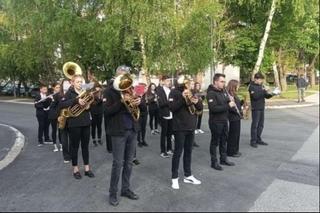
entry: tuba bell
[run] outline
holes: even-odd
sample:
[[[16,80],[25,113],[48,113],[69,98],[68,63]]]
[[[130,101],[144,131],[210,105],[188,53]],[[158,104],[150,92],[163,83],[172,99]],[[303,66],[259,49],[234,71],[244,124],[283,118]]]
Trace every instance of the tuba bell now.
[[[130,75],[131,74],[126,73],[118,76],[114,79],[113,86],[117,91],[120,91],[121,96],[121,100],[129,112],[132,116],[135,121],[138,121],[140,116],[140,110],[138,106],[133,104],[132,102],[136,99],[139,98],[135,95],[133,87],[133,80]],[[125,92],[131,96],[129,100],[125,100],[124,97]]]
[[[77,64],[73,62],[66,62],[63,66],[63,74],[64,74],[66,78],[71,79],[72,79],[73,76],[78,75],[82,75],[82,71],[81,67]]]

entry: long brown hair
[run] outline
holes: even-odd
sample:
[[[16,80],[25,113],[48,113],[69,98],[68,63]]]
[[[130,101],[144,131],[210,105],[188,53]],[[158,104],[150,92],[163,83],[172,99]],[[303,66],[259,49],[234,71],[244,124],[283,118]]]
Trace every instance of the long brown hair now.
[[[233,80],[235,79],[231,80],[228,82],[227,88],[226,88],[228,92],[231,96],[235,97],[237,96],[236,92],[237,94],[237,89],[239,85],[239,81],[237,80]]]

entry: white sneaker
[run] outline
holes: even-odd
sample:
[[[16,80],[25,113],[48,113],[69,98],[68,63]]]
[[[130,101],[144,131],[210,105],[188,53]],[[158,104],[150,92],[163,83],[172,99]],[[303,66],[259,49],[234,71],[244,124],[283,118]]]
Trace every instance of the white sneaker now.
[[[170,150],[166,152],[168,153],[166,154],[172,155],[173,155],[173,154],[172,150]]]
[[[194,134],[198,134],[199,132],[199,130],[197,128],[194,132],[196,133]]]
[[[60,145],[60,150],[62,153],[63,149],[63,148],[61,144]]]
[[[188,177],[185,177],[184,179],[185,184],[186,183],[190,183],[196,185],[200,185],[201,183],[201,181],[197,179],[192,175]]]
[[[170,186],[174,189],[179,189],[179,185],[178,178],[174,179],[172,179],[172,186]]]
[[[163,158],[169,158],[170,156],[166,153],[162,153],[159,155]]]
[[[59,150],[56,144],[55,143],[53,152],[55,152],[59,151]]]
[[[156,134],[154,130],[151,130],[151,134],[154,135]]]
[[[65,165],[66,164],[70,162],[71,161],[64,160]]]
[[[204,133],[204,131],[200,129],[198,129],[198,132],[202,134]]]

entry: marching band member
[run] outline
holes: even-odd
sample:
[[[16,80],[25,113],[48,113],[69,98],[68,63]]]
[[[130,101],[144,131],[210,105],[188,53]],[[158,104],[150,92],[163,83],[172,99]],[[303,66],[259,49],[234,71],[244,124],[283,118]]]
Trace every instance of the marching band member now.
[[[109,194],[109,204],[116,207],[119,203],[117,194],[118,190],[118,184],[120,177],[121,169],[122,171],[122,181],[121,196],[134,200],[140,199],[130,188],[130,179],[132,171],[133,160],[136,149],[136,136],[139,126],[123,102],[126,101],[130,101],[134,106],[138,106],[140,103],[140,98],[135,98],[133,101],[130,94],[126,91],[120,91],[120,87],[121,79],[125,74],[119,74],[122,73],[129,73],[130,71],[129,67],[121,66],[117,68],[118,76],[114,79],[113,84],[105,93],[105,97],[106,101],[105,106],[106,107],[105,111],[108,117],[107,132],[112,138],[112,148],[113,160],[110,183]]]
[[[194,140],[194,132],[196,127],[197,117],[195,113],[191,114],[189,107],[195,107],[195,109],[199,111],[202,110],[202,105],[199,101],[197,97],[193,96],[192,95],[186,84],[190,83],[184,75],[180,75],[175,89],[170,92],[169,99],[169,108],[173,115],[172,126],[175,138],[175,145],[174,152],[172,160],[172,189],[179,189],[178,174],[179,165],[180,159],[182,152],[184,152],[183,160],[184,176],[184,182],[193,184],[198,185],[202,183],[192,175],[191,168],[191,164],[192,148]]]
[[[172,149],[172,143],[171,139],[172,133],[172,113],[169,108],[169,96],[171,89],[170,90],[171,85],[171,81],[169,77],[167,76],[163,76],[161,80],[162,80],[162,86],[159,86],[156,91],[159,98],[158,100],[159,108],[161,118],[161,133],[160,144],[161,152],[160,156],[164,158],[168,158],[169,156],[168,154],[172,155],[173,154]]]
[[[158,97],[156,91],[156,85],[153,83],[151,83],[148,88],[146,95],[147,102],[149,114],[149,125],[151,130],[151,134],[158,134],[160,133],[158,129],[159,116]]]
[[[264,125],[264,117],[265,101],[266,97],[268,99],[272,97],[277,94],[272,94],[267,91],[263,86],[264,77],[262,73],[256,73],[254,76],[254,82],[251,82],[248,89],[250,94],[251,106],[252,115],[251,132],[251,138],[250,145],[255,148],[257,148],[257,144],[262,145],[269,145],[263,141],[261,137]]]
[[[94,101],[90,108],[91,118],[92,116],[91,130],[91,134],[93,142],[93,143],[96,147],[98,142],[101,146],[103,143],[101,140],[102,133],[102,129],[103,109],[103,99],[101,93],[102,88],[100,87],[102,86],[98,85],[97,84],[96,89],[98,92],[94,94]],[[97,141],[96,138],[96,129],[97,131]]]
[[[78,165],[78,153],[79,145],[81,144],[82,155],[85,169],[85,175],[91,178],[95,177],[89,165],[89,151],[90,131],[90,127],[91,123],[89,110],[84,110],[79,116],[75,117],[71,117],[67,119],[67,123],[71,144],[71,152],[73,171],[73,175],[75,179],[82,179]],[[74,87],[70,87],[68,91],[65,95],[65,99],[66,100],[62,101],[61,107],[63,108],[67,107],[71,107],[77,104],[81,106],[85,106],[86,102],[82,99],[77,97],[81,92],[82,88],[81,87],[83,83],[83,77],[80,75],[74,75],[71,80]]]
[[[239,81],[235,80],[230,80],[228,83],[227,88],[227,92],[229,95],[230,99],[233,99],[236,105],[236,107],[230,108],[228,117],[229,121],[229,131],[227,143],[227,155],[231,157],[239,157],[242,155],[239,151],[240,134],[241,130],[241,120],[243,116],[243,114],[241,108],[241,102],[238,96],[237,97],[237,93],[239,86]]]
[[[49,139],[49,126],[48,113],[50,105],[52,101],[52,99],[47,97],[48,88],[44,85],[40,85],[40,93],[35,97],[35,101],[36,115],[38,122],[39,126],[38,127],[38,146],[42,146],[44,143],[52,143],[52,140]],[[44,142],[43,139],[43,135],[44,137]]]
[[[228,112],[230,108],[235,107],[235,103],[229,100],[229,98],[224,89],[225,85],[225,75],[220,73],[216,73],[213,78],[213,85],[210,85],[207,91],[207,96],[209,111],[209,125],[211,132],[210,152],[211,156],[211,167],[217,170],[223,170],[219,164],[217,159],[217,155],[216,151],[218,145],[219,146],[220,158],[220,164],[230,166],[234,166],[234,163],[229,161],[227,158],[227,150],[228,124]]]

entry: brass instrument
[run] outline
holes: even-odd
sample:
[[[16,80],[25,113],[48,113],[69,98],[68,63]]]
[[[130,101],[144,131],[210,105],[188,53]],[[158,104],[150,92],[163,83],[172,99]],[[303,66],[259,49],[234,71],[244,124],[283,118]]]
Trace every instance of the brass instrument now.
[[[185,101],[188,107],[189,113],[192,115],[199,115],[203,112],[198,110],[197,110],[194,104],[191,100],[193,98],[194,98],[190,89],[190,78],[187,77],[183,75],[182,75],[178,78],[177,83],[180,85],[184,85],[185,89],[189,90],[188,91],[188,95],[186,96],[184,96]]]
[[[126,73],[118,76],[114,79],[113,86],[116,90],[120,91],[121,96],[121,100],[129,112],[132,116],[135,121],[138,121],[140,117],[140,110],[138,106],[132,103],[138,98],[134,93],[134,90],[132,84],[133,84],[133,80],[130,75],[131,74]],[[129,100],[125,100],[124,97],[124,95],[125,93],[130,95],[130,99]]]
[[[61,110],[58,119],[58,125],[59,129],[64,129],[66,124],[67,118],[72,117],[76,117],[80,115],[84,111],[89,109],[94,100],[94,97],[92,92],[95,88],[96,87],[92,87],[92,88],[84,90],[77,96],[77,99],[81,99],[85,101],[86,105],[82,106],[79,104],[74,104],[76,105]],[[75,75],[81,75],[82,73],[80,66],[75,63],[71,62],[68,62],[64,64],[63,68],[63,72],[67,78],[71,79]]]

